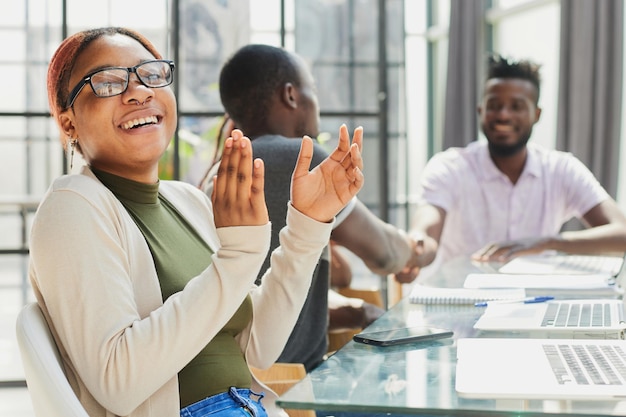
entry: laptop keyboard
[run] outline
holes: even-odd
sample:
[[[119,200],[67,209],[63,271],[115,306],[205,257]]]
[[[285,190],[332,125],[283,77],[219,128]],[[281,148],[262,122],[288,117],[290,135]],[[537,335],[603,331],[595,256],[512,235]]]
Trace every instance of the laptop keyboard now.
[[[562,302],[558,303],[549,303],[543,318],[541,326],[544,327],[592,327],[609,326],[611,323],[611,310],[609,304],[601,303],[571,303]]]
[[[624,385],[626,381],[626,354],[622,348],[618,346],[551,344],[544,344],[543,349],[559,384],[598,385]]]

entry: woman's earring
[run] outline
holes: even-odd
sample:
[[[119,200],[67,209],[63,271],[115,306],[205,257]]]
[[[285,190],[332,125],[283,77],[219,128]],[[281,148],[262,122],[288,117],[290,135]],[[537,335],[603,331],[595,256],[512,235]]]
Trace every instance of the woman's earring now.
[[[67,149],[68,156],[66,157],[69,159],[70,167],[70,171],[72,170],[73,166],[73,158],[75,150],[76,144],[77,146],[78,140],[76,139],[72,139],[73,138],[68,138]]]

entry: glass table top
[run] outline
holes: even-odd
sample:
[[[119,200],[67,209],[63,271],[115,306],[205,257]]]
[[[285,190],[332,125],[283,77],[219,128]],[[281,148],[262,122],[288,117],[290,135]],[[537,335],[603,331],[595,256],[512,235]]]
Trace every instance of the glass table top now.
[[[278,403],[281,407],[289,409],[312,409],[331,415],[337,415],[342,413],[377,414],[384,413],[422,415],[502,416],[556,414],[578,416],[626,415],[626,401],[506,400],[481,400],[460,398],[455,391],[456,341],[463,337],[481,337],[480,333],[472,327],[484,310],[471,305],[440,305],[412,304],[405,298],[368,327],[368,331],[423,325],[429,325],[451,329],[455,332],[452,338],[394,346],[382,347],[361,344],[351,341],[279,398]],[[460,287],[467,273],[476,267],[467,262],[458,262],[450,264],[429,282],[423,284],[453,287]],[[506,337],[521,337],[511,334],[502,334]]]

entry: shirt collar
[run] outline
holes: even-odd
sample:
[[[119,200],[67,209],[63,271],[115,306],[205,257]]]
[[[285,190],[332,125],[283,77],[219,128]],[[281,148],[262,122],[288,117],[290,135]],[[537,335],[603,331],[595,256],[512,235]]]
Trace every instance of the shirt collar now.
[[[504,175],[497,167],[490,156],[487,143],[485,141],[478,154],[479,167],[483,167],[482,174],[483,179],[487,181],[494,180],[498,178],[502,178]],[[520,178],[525,176],[540,177],[542,173],[540,161],[540,156],[537,148],[533,144],[529,143],[527,145],[527,159],[524,169]]]

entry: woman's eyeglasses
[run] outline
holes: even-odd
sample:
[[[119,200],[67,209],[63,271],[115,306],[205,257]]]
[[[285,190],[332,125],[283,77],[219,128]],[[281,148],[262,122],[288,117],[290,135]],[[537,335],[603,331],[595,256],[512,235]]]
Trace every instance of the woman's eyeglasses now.
[[[71,108],[76,98],[86,84],[89,83],[95,95],[102,98],[110,97],[124,93],[128,88],[130,73],[135,73],[140,82],[146,87],[155,88],[164,87],[171,84],[173,80],[173,72],[175,68],[174,62],[169,60],[150,60],[142,63],[133,67],[110,67],[101,69],[87,75],[73,88],[69,95],[66,108]]]

